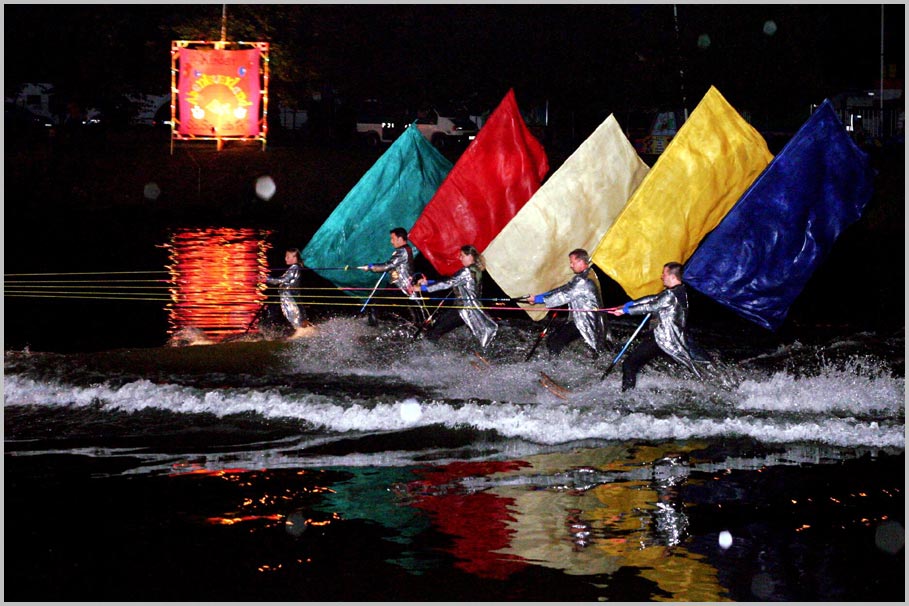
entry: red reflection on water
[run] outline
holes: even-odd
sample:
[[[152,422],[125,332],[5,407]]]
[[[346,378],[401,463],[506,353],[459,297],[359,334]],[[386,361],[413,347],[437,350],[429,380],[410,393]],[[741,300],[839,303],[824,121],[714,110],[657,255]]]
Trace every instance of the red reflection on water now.
[[[166,247],[170,249],[170,290],[172,302],[167,305],[171,335],[196,333],[198,343],[206,340],[219,341],[230,336],[245,333],[266,298],[264,281],[268,274],[267,253],[271,246],[265,239],[270,232],[245,228],[181,229],[173,233]]]
[[[530,466],[525,461],[454,462],[448,465],[415,471],[422,479],[406,484],[406,491],[415,498],[411,505],[430,513],[437,528],[452,537],[451,553],[457,557],[456,566],[469,573],[485,578],[503,580],[526,567],[527,561],[517,556],[497,553],[510,545],[513,531],[507,522],[515,520],[512,513],[515,504],[514,499],[503,497],[490,492],[467,493],[449,490],[461,479],[470,476],[483,476],[500,472],[513,471]]]

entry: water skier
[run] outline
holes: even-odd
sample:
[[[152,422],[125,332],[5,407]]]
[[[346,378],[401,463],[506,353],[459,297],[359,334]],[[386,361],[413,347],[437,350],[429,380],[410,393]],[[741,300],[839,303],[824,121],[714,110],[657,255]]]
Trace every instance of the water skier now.
[[[386,263],[372,264],[361,266],[357,269],[379,273],[389,272],[392,284],[398,287],[403,294],[416,304],[409,304],[408,307],[412,321],[416,324],[422,323],[423,308],[421,299],[418,295],[414,295],[411,288],[413,284],[414,272],[413,252],[407,242],[408,236],[408,231],[401,226],[390,230],[390,242],[394,249],[391,257]],[[372,326],[376,325],[375,310],[370,306],[368,313],[368,323]]]
[[[652,313],[657,315],[657,323],[654,329],[645,333],[637,347],[626,358],[622,365],[622,391],[635,388],[638,371],[649,361],[659,356],[666,356],[679,362],[694,373],[698,378],[702,378],[693,359],[687,333],[688,301],[686,286],[682,281],[683,264],[675,262],[669,262],[662,267],[661,279],[665,289],[658,294],[646,296],[606,310],[613,315],[641,315]]]
[[[295,330],[288,339],[296,339],[312,333],[315,329],[313,324],[308,319],[306,310],[296,302],[295,297],[300,287],[302,277],[303,267],[298,248],[290,248],[285,251],[285,262],[289,267],[280,278],[266,278],[266,284],[280,287],[280,306],[285,317]]]
[[[485,269],[485,263],[481,255],[473,245],[464,245],[459,249],[458,257],[463,266],[449,279],[432,283],[422,276],[418,282],[421,292],[434,292],[442,290],[452,289],[456,297],[455,304],[459,309],[446,308],[425,335],[431,341],[436,341],[444,334],[463,324],[467,326],[480,343],[481,347],[485,348],[496,334],[499,325],[486,314],[480,303],[482,275]]]
[[[532,304],[544,304],[548,309],[567,304],[569,308],[569,319],[557,327],[547,338],[547,347],[551,356],[559,355],[564,348],[579,337],[583,339],[592,352],[592,356],[595,360],[611,338],[603,316],[599,311],[602,307],[600,283],[591,265],[589,256],[586,250],[578,248],[569,252],[569,265],[575,275],[565,284],[548,292],[526,297],[526,302]]]

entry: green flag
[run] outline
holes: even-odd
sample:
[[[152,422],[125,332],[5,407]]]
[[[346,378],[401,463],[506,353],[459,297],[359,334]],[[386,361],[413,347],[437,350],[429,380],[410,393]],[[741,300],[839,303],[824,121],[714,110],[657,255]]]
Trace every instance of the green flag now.
[[[374,287],[376,280],[376,274],[354,270],[355,266],[386,261],[394,251],[389,242],[389,231],[396,227],[411,228],[452,167],[451,163],[426,141],[417,128],[410,125],[364,175],[345,197],[316,232],[302,253],[304,264],[326,279],[341,287]],[[351,270],[326,269],[346,266]],[[359,291],[348,294],[358,295]]]

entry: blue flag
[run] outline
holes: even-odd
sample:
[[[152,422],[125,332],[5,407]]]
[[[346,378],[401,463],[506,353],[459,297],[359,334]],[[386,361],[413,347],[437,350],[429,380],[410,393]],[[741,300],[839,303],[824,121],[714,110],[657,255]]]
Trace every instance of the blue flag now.
[[[853,143],[829,101],[825,100],[785,147],[748,189],[715,229],[706,236],[685,267],[684,280],[694,288],[746,318],[770,330],[779,329],[789,309],[815,270],[826,258],[840,233],[859,218],[872,194],[874,174],[867,155]]]
[[[452,167],[452,163],[430,144],[415,126],[410,126],[385,152],[350,191],[316,232],[301,253],[304,264],[326,279],[341,287],[374,287],[378,276],[374,273],[355,270],[356,266],[387,262],[394,250],[390,243],[389,231],[396,227],[411,228]]]

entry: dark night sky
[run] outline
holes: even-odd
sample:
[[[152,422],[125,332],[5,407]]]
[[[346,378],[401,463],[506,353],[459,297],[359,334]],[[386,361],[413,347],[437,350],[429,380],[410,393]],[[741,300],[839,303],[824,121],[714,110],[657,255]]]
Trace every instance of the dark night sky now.
[[[373,96],[435,100],[472,99],[489,109],[513,86],[522,105],[549,99],[552,107],[604,117],[609,111],[679,104],[683,90],[691,110],[712,83],[735,107],[770,117],[797,114],[802,121],[808,106],[848,89],[875,88],[881,72],[881,5],[677,5],[679,30],[676,36],[673,5],[228,5],[228,39],[240,39],[244,22],[273,46],[274,92],[280,97],[302,96],[329,81],[345,100]],[[6,93],[23,81],[49,81],[82,97],[99,96],[131,87],[151,92],[166,92],[169,81],[169,41],[196,30],[198,36],[218,36],[222,5],[4,5]],[[884,58],[901,80],[904,70],[904,4],[885,4]],[[762,30],[770,19],[777,25],[771,36]]]

